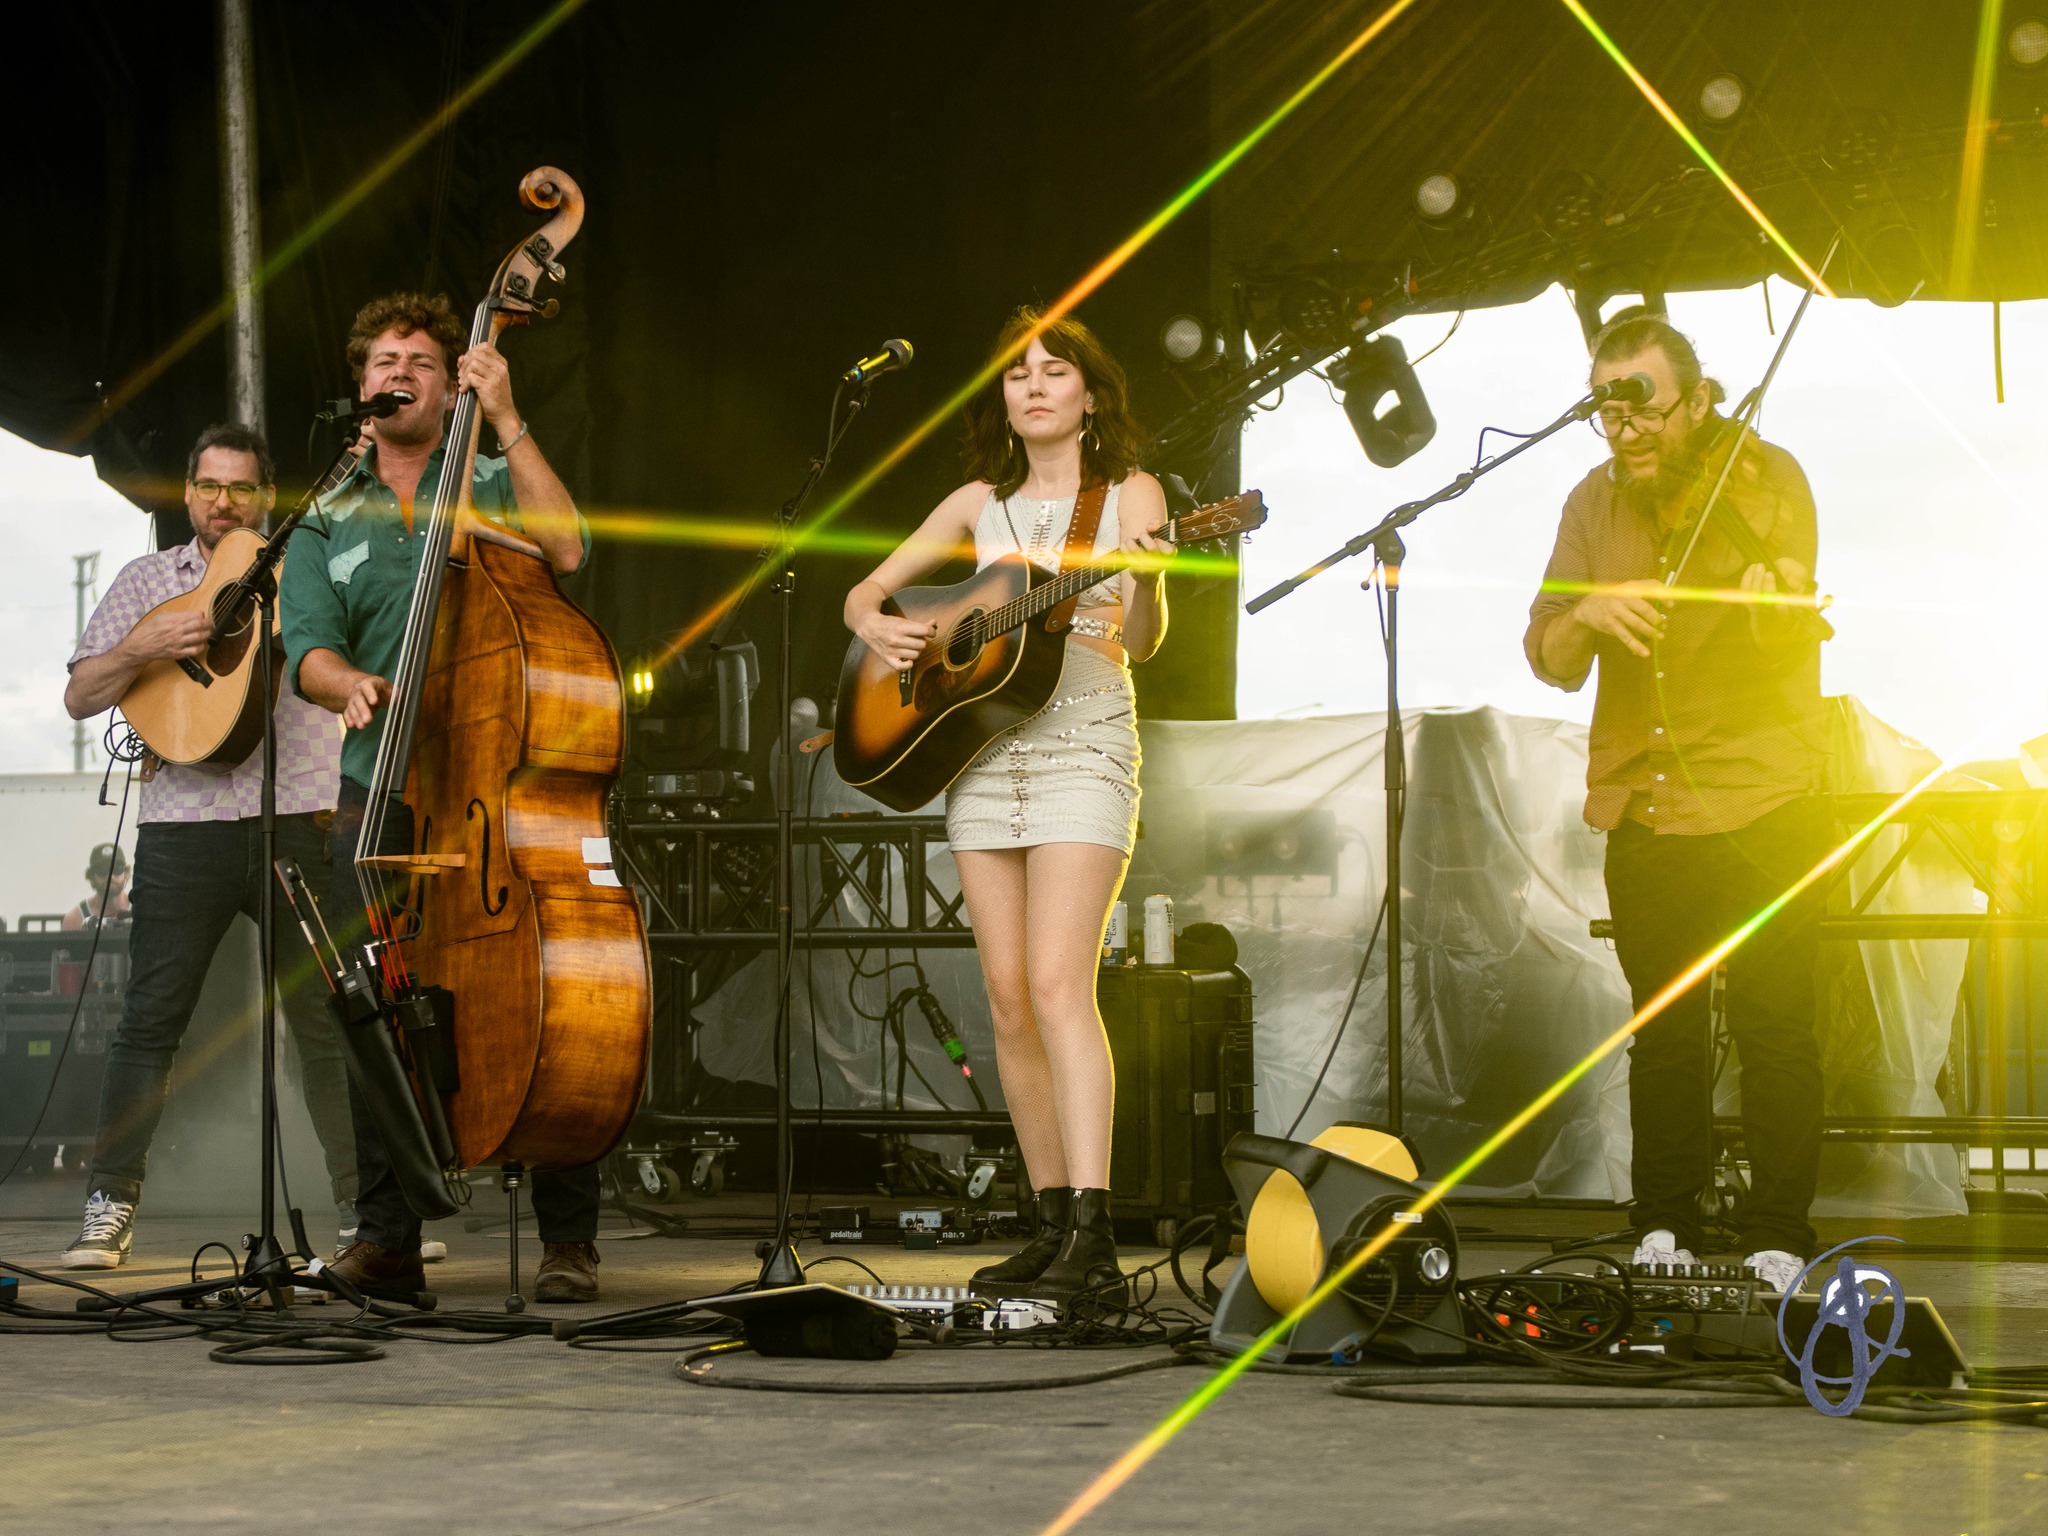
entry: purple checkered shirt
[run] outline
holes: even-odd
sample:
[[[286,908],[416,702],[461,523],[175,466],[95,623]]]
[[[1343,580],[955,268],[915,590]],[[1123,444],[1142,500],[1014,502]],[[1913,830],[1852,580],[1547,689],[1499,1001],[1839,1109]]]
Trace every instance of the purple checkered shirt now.
[[[280,815],[332,810],[338,801],[341,734],[340,718],[304,699],[289,686],[281,687],[275,712],[278,770],[276,809]],[[207,564],[196,540],[178,548],[150,553],[123,566],[96,609],[69,664],[110,651],[154,607],[199,585]],[[261,812],[262,753],[260,748],[227,773],[165,764],[141,788],[141,823],[230,821],[257,817]]]

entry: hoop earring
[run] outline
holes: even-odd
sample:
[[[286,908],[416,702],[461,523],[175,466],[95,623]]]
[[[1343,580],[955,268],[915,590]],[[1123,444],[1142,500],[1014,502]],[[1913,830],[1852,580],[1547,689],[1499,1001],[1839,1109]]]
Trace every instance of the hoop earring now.
[[[1006,455],[1013,458],[1018,450],[1018,441],[1013,425],[1006,424]]]
[[[1099,436],[1095,430],[1093,413],[1088,413],[1084,418],[1084,427],[1080,437],[1080,442],[1091,451],[1099,452],[1101,446]]]

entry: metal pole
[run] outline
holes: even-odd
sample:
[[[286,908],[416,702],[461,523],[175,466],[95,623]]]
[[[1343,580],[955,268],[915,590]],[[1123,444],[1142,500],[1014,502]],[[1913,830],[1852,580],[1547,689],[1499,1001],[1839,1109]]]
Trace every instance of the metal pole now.
[[[229,413],[233,421],[265,434],[262,309],[257,283],[260,256],[260,221],[256,182],[256,127],[253,80],[252,33],[249,0],[218,0],[219,153],[220,160],[223,270],[234,304],[227,330]]]
[[[89,590],[95,585],[100,551],[74,556],[75,629],[74,644],[82,640],[87,621],[87,599]],[[75,773],[83,773],[87,770],[89,750],[84,721],[74,721],[72,737]]]

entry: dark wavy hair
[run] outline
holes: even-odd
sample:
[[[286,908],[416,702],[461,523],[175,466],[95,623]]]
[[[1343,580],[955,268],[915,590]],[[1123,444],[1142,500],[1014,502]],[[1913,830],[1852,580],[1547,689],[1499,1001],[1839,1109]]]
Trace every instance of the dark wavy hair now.
[[[452,378],[458,358],[468,345],[468,332],[444,293],[429,297],[420,293],[396,292],[372,300],[357,311],[348,337],[346,355],[354,381],[361,383],[372,342],[386,331],[395,329],[402,336],[422,331],[441,346],[449,374]]]
[[[1089,327],[1069,315],[1048,321],[1041,307],[1018,308],[999,333],[993,355],[1001,364],[991,381],[971,398],[965,409],[964,461],[969,478],[990,482],[999,498],[1013,494],[1029,475],[1029,462],[1024,448],[1011,431],[1002,381],[1009,367],[1036,337],[1050,354],[1076,366],[1095,400],[1091,445],[1085,430],[1081,445],[1083,486],[1116,484],[1137,468],[1143,445],[1143,434],[1131,412],[1125,373]]]

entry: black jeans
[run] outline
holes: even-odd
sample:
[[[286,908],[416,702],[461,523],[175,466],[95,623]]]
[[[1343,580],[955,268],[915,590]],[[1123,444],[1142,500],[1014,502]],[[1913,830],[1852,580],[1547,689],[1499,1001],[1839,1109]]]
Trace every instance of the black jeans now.
[[[263,886],[274,878],[264,863],[259,819],[145,823],[137,831],[130,940],[130,976],[120,1023],[108,1051],[88,1188],[131,1203],[140,1198],[149,1149],[164,1112],[175,1053],[188,1027],[214,953],[239,913],[256,920]],[[334,1198],[343,1202],[355,1194],[356,1164],[344,1065],[316,964],[296,933],[280,893],[274,951],[282,1017],[298,1046],[305,1102],[322,1147]],[[316,882],[325,875],[326,839],[310,814],[277,817],[277,855],[295,859]]]
[[[351,1081],[349,1098],[353,1109],[360,1190],[357,1199],[358,1239],[406,1252],[419,1245],[422,1222],[405,1201],[389,1165],[376,1127]],[[593,1163],[577,1169],[534,1172],[526,1185],[541,1240],[546,1244],[595,1241],[599,1212],[600,1165]],[[345,947],[360,944],[368,928],[353,861],[367,803],[367,789],[344,776],[332,837],[332,891],[322,911],[333,935]],[[380,853],[409,853],[413,842],[410,809],[394,801],[385,823]],[[461,999],[456,1000],[456,1029],[461,1029]]]
[[[1740,1063],[1742,1117],[1752,1179],[1740,1222],[1745,1251],[1772,1248],[1810,1257],[1816,1237],[1808,1219],[1818,1176],[1823,1087],[1815,1025],[1818,922],[1823,897],[1818,883],[1766,922],[1728,957],[1725,1013]],[[1830,806],[1822,799],[1790,803],[1729,834],[1659,836],[1628,820],[1608,835],[1605,871],[1618,956],[1638,1008],[1807,873],[1835,841]],[[1639,1031],[1631,1045],[1630,1082],[1635,1230],[1670,1229],[1681,1246],[1697,1251],[1704,1243],[1698,1201],[1711,1176],[1708,987],[1703,978]]]

